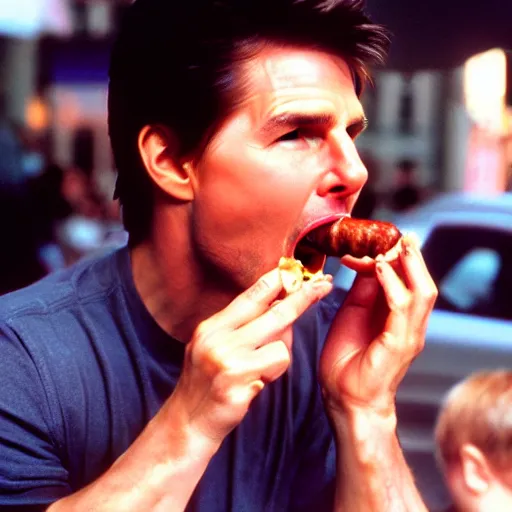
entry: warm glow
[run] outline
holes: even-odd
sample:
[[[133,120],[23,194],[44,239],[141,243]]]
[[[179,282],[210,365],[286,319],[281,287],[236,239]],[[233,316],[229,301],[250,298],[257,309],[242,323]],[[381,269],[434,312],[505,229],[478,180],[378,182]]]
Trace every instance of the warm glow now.
[[[464,84],[466,108],[473,121],[483,129],[496,133],[503,133],[505,128],[504,124],[505,118],[505,99],[507,81],[506,76],[506,53],[498,48],[474,56],[467,61],[464,67]]]
[[[42,98],[38,97],[34,97],[28,101],[26,108],[25,115],[26,124],[31,130],[36,131],[41,131],[47,128],[49,123],[49,113],[48,108],[46,104]]]

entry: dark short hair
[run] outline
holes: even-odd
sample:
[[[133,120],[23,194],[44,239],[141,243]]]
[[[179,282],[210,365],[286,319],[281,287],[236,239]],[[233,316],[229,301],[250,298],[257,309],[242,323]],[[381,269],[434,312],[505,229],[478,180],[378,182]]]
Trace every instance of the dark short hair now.
[[[148,124],[162,124],[168,126],[177,138],[181,154],[193,153],[209,140],[219,125],[235,108],[240,95],[235,74],[238,64],[255,55],[267,43],[294,45],[331,52],[344,58],[352,70],[358,92],[369,76],[369,66],[383,63],[390,42],[384,28],[371,22],[364,10],[364,0],[137,0],[126,10],[111,54],[108,112],[109,133],[118,176],[116,191],[123,208],[123,220],[133,245],[148,235],[153,209],[153,185],[143,166],[137,147],[137,139],[141,129]]]

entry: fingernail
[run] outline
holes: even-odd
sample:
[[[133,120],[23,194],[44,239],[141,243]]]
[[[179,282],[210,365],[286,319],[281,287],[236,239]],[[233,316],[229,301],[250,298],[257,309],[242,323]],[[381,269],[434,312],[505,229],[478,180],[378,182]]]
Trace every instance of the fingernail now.
[[[321,279],[323,280],[317,280],[308,282],[307,284],[311,289],[316,291],[327,292],[331,290],[333,286],[332,282],[325,280]]]
[[[318,273],[319,274],[315,274],[311,277],[310,282],[321,282],[332,281],[333,278],[332,275],[328,274]]]

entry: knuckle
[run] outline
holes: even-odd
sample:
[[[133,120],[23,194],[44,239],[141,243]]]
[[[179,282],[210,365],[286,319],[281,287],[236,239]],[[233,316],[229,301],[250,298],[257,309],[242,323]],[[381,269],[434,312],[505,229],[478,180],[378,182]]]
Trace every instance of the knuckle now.
[[[302,292],[306,299],[307,303],[312,303],[317,301],[321,299],[325,294],[325,288],[324,290],[320,284],[320,286],[316,285],[326,282],[324,281],[316,282],[310,281],[306,283],[306,285],[302,287]]]
[[[281,340],[274,342],[275,347],[274,352],[274,363],[277,365],[288,365],[291,361],[291,354],[284,341]]]
[[[399,352],[403,350],[403,346],[397,343],[397,339],[395,335],[387,331],[383,331],[380,336],[380,342],[385,348],[391,352]]]
[[[277,325],[287,326],[292,320],[292,316],[291,309],[287,302],[288,301],[281,301],[274,304],[269,310],[273,317]]]
[[[438,294],[438,290],[436,286],[432,282],[432,285],[426,287],[422,290],[420,294],[421,298],[425,301],[428,306],[432,306],[435,302],[437,300]]]
[[[437,300],[439,293],[437,286],[433,283],[432,282],[432,286],[430,288],[429,293],[427,296],[428,299],[433,303]]]
[[[412,304],[413,297],[411,293],[405,293],[398,297],[394,298],[389,305],[390,309],[394,312],[400,313],[404,313],[408,311]]]
[[[284,374],[290,366],[291,360],[290,352],[283,341],[278,341],[273,343],[272,359],[268,361],[268,365],[266,370],[263,374],[263,377],[266,382],[272,382]]]
[[[203,371],[208,376],[213,377],[220,374],[224,374],[228,372],[229,368],[225,351],[215,346],[206,348],[201,346],[192,351],[192,363]]]
[[[199,325],[195,328],[193,339],[197,342],[203,342],[210,337],[211,332],[211,328],[208,322],[209,321],[203,321],[199,323]]]
[[[412,359],[416,358],[422,351],[424,349],[425,345],[425,337],[421,335],[419,335],[414,338],[414,342],[412,344]]]
[[[244,413],[247,409],[250,401],[259,390],[260,392],[262,388],[256,389],[249,386],[245,386],[241,387],[237,386],[235,387],[231,387],[223,396],[225,403],[234,408],[244,408]]]
[[[418,337],[418,340],[416,344],[417,350],[417,354],[418,354],[424,349],[426,341],[424,334],[422,334],[422,335]]]
[[[250,300],[257,301],[267,296],[272,287],[268,277],[265,276],[259,279],[253,286],[248,289],[246,293],[246,297]]]
[[[221,374],[227,376],[230,374],[230,366],[225,351],[218,348],[214,348],[208,352],[208,356],[206,360],[213,374]]]

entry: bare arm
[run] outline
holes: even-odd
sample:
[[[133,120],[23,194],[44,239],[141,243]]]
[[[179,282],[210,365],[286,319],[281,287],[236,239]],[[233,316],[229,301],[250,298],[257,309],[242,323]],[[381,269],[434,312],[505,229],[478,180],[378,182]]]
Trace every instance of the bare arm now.
[[[53,504],[48,510],[49,512],[70,511],[116,511],[120,512],[136,510],[155,512],[162,510],[171,511],[180,511],[184,509],[212,457],[218,448],[218,444],[207,439],[192,430],[185,420],[184,415],[179,412],[180,405],[171,397],[128,450],[124,453],[104,475],[85,488]]]
[[[321,359],[321,381],[326,409],[335,433],[337,448],[337,471],[336,510],[384,512],[417,512],[426,511],[402,452],[396,434],[395,396],[397,388],[412,361],[423,348],[428,318],[437,296],[437,291],[425,265],[416,241],[410,237],[404,237],[399,245],[391,262],[378,257],[375,269],[367,268],[365,273],[358,276],[331,328]]]
[[[359,411],[350,413],[337,422],[337,477],[335,510],[357,512],[377,511],[396,512],[428,512],[415,485],[414,480],[405,460],[395,432],[396,420],[394,413],[387,417],[374,413]]]
[[[186,348],[183,369],[175,390],[163,407],[133,444],[104,475],[84,489],[55,503],[49,508],[49,512],[70,511],[120,512],[138,510],[149,512],[166,512],[183,511],[210,461],[226,437],[243,419],[253,398],[270,382],[274,381],[286,371],[290,363],[291,325],[308,307],[331,291],[332,285],[328,279],[308,283],[299,290],[280,301],[276,300],[284,288],[277,268],[266,275],[224,309],[199,325]]]

